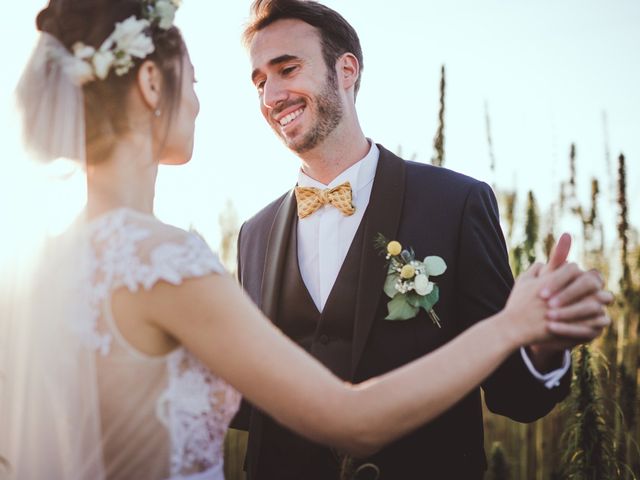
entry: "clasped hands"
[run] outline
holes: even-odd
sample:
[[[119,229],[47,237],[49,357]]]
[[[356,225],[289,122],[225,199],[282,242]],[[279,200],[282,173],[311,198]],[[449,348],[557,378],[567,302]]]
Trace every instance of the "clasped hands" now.
[[[515,295],[511,296],[505,309],[515,306],[520,306],[529,299],[532,307],[522,320],[529,321],[532,329],[527,338],[536,338],[533,342],[527,341],[527,352],[536,369],[542,372],[551,370],[560,366],[563,352],[580,344],[589,342],[600,336],[604,329],[612,322],[606,313],[605,307],[613,302],[614,296],[609,292],[604,290],[604,282],[601,276],[596,270],[584,271],[575,264],[566,262],[571,244],[571,237],[567,234],[563,234],[556,245],[547,264],[535,264],[524,274],[519,277],[514,288]],[[539,322],[542,315],[545,322]]]

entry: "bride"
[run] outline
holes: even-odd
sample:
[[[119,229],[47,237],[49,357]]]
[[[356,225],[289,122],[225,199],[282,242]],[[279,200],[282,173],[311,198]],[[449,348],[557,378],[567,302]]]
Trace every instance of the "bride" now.
[[[330,444],[356,455],[366,455],[437,416],[465,395],[520,345],[549,340],[568,331],[593,339],[609,321],[596,298],[606,298],[594,278],[567,264],[550,273],[537,264],[519,278],[504,310],[474,326],[437,351],[388,374],[355,386],[342,382],[285,337],[251,303],[199,236],[159,222],[153,215],[154,188],[158,164],[184,164],[190,160],[198,101],[193,88],[194,72],[180,32],[171,24],[178,0],[52,0],[36,19],[42,36],[19,85],[18,94],[25,118],[27,145],[46,161],[65,156],[80,162],[86,172],[87,202],[84,212],[65,233],[48,240],[28,280],[3,288],[0,347],[0,457],[6,461],[9,479],[223,479],[223,437],[240,401],[240,394],[290,428],[318,442]],[[560,319],[569,312],[583,319],[573,324],[546,320],[548,297],[563,290],[564,305],[557,307]]]

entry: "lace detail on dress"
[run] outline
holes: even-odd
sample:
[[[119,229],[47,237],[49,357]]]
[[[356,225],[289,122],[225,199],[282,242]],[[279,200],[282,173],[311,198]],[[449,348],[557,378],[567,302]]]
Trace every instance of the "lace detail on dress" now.
[[[140,288],[151,289],[156,282],[163,281],[176,285],[186,279],[224,271],[217,257],[199,236],[163,224],[153,217],[125,209],[111,212],[91,222],[84,243],[87,250],[81,257],[86,264],[86,277],[81,280],[81,297],[87,302],[78,302],[85,311],[75,317],[84,319],[83,323],[72,326],[88,347],[98,352],[108,361],[113,347],[111,327],[101,319],[102,308],[116,289],[124,287],[133,292]],[[190,475],[221,471],[223,460],[223,444],[226,431],[239,405],[240,395],[228,384],[214,375],[183,347],[166,356],[167,374],[167,385],[156,401],[156,415],[168,430],[171,443],[171,476],[176,479]]]
[[[152,217],[140,214],[124,209],[120,209],[109,213],[90,224],[88,241],[90,246],[84,257],[86,277],[80,280],[81,297],[89,300],[79,307],[87,310],[74,318],[84,318],[83,324],[72,325],[73,331],[82,338],[87,346],[96,350],[104,355],[108,354],[112,340],[111,332],[100,332],[98,325],[101,306],[114,290],[123,286],[134,293],[140,287],[148,290],[160,280],[176,285],[181,283],[184,279],[202,276],[212,272],[223,272],[224,270],[217,257],[199,236],[187,233],[162,224]],[[169,230],[169,239],[162,240],[162,235],[151,235],[157,228]],[[142,216],[141,221],[136,216]]]
[[[240,402],[240,394],[225,382],[215,376],[186,350],[180,349],[170,355],[168,362],[169,372],[169,385],[158,403],[158,416],[170,431],[172,443],[171,470],[173,476],[186,475],[196,472],[201,472],[217,467],[222,462],[224,437],[229,424],[236,412]]]

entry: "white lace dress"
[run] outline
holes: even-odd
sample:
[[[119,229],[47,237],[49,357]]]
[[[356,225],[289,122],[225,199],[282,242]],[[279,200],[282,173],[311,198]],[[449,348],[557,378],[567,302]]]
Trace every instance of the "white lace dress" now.
[[[128,209],[117,209],[93,220],[88,224],[87,248],[82,257],[86,263],[82,308],[87,308],[85,314],[73,316],[84,320],[72,327],[86,345],[95,350],[104,470],[107,479],[194,479],[223,480],[223,442],[228,425],[238,408],[240,396],[233,388],[210,372],[184,348],[180,348],[163,357],[150,357],[136,350],[122,335],[112,314],[112,293],[121,288],[134,292],[140,289],[149,289],[161,281],[177,285],[187,279],[224,271],[221,263],[199,236],[161,223],[153,217]]]

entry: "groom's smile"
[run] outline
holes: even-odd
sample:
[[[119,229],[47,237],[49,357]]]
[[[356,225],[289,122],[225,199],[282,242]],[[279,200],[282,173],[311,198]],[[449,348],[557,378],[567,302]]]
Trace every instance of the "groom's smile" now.
[[[303,113],[304,109],[305,108],[299,108],[294,111],[283,116],[282,116],[278,119],[277,120],[283,128],[289,125],[295,120]]]
[[[251,77],[259,95],[261,112],[268,123],[289,148],[299,154],[311,150],[325,140],[340,123],[343,113],[343,106],[337,91],[337,85],[333,73],[327,67],[323,54],[321,38],[315,28],[298,20],[285,19],[279,20],[259,31],[255,36],[250,46],[250,54],[253,71]]]
[[[270,122],[277,124],[273,127],[278,128],[282,134],[286,134],[288,132],[294,127],[300,123],[300,118],[307,107],[306,102],[297,101],[292,102],[288,102],[280,107],[273,110],[270,116]]]

